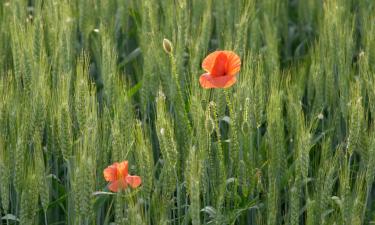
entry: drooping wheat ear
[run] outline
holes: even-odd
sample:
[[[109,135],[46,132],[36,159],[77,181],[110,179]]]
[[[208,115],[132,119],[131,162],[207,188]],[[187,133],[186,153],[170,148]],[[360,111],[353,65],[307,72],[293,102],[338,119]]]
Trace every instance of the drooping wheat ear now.
[[[191,29],[192,36],[196,30],[200,32],[195,35],[197,38],[194,42],[190,43],[193,45],[190,55],[191,55],[191,69],[190,69],[192,76],[191,80],[193,89],[192,92],[194,92],[194,87],[198,88],[198,78],[200,62],[204,54],[208,49],[209,44],[212,31],[213,18],[212,11],[212,0],[208,0],[204,2],[200,2],[202,9],[205,9],[200,17],[196,16],[192,18],[193,22],[190,24],[201,24],[199,29]],[[195,7],[201,7],[197,4],[195,4]],[[198,21],[202,16],[203,18],[198,23]]]
[[[363,214],[363,212],[366,208],[367,204],[367,192],[365,176],[366,176],[365,172],[364,171],[359,173],[357,177],[357,181],[355,182],[354,187],[352,191],[353,196],[352,198],[354,203],[351,216],[350,221],[351,224],[355,224],[357,225],[364,224],[366,219],[365,214]]]
[[[123,193],[119,193],[114,197],[115,199],[114,205],[115,215],[115,223],[119,225],[125,225],[128,221],[128,213],[126,213],[127,207],[126,209],[127,204],[126,200],[123,196]]]
[[[292,106],[288,109],[289,118],[290,120],[288,125],[292,131],[293,135],[292,139],[294,144],[294,155],[296,162],[296,167],[295,167],[297,174],[295,175],[297,180],[303,183],[307,182],[310,159],[309,157],[309,153],[312,146],[311,141],[311,134],[306,124],[306,119],[300,104],[297,99],[293,99],[294,96],[289,95],[289,102]],[[299,186],[300,189],[303,186]]]
[[[160,42],[162,38],[159,31],[158,12],[159,5],[155,7],[155,5],[148,1],[141,4],[143,13],[142,16],[143,25],[141,30],[140,49],[142,52],[144,60],[143,66],[142,81],[141,96],[142,108],[142,112],[145,113],[145,119],[149,114],[151,109],[152,103],[158,89],[159,83],[158,75],[160,77],[160,81],[164,83],[164,87],[168,87],[168,82],[163,75],[166,75],[166,71],[167,67],[163,65],[165,65],[166,61],[162,56],[163,52],[160,47]],[[155,82],[150,82],[151,79]]]
[[[140,201],[139,201],[137,196],[130,196],[125,199],[129,207],[128,211],[129,219],[128,224],[134,224],[145,225],[150,223],[146,223],[145,218],[142,212]]]
[[[106,97],[111,101],[116,98],[116,89],[119,85],[113,85],[120,80],[117,71],[117,67],[116,63],[118,59],[117,53],[115,51],[115,44],[113,39],[112,41],[112,36],[110,32],[108,32],[103,26],[103,34],[105,37],[101,39],[102,43],[101,69],[101,75],[103,79],[103,98]]]
[[[293,225],[299,225],[300,204],[300,189],[297,185],[298,185],[299,185],[299,181],[294,182],[297,184],[292,186],[290,193],[290,224]]]
[[[188,34],[190,26],[189,13],[189,4],[187,0],[181,0],[177,1],[176,9],[177,13],[177,38],[176,53],[176,57],[178,60],[176,61],[177,73],[181,76],[179,80],[179,84],[187,83],[189,77],[184,77],[185,73],[187,75],[184,70],[185,56],[184,56],[187,44],[188,38]],[[181,94],[185,93],[184,92],[184,89],[180,88]],[[185,82],[180,82],[183,81]]]
[[[314,211],[319,224],[326,222],[326,216],[323,212],[329,204],[331,198],[333,185],[335,184],[336,179],[336,175],[338,168],[338,160],[343,151],[336,151],[336,154],[330,158],[327,158],[323,160],[321,167],[319,170],[320,174],[317,181],[316,201],[316,207]],[[328,141],[324,144],[323,148],[328,148],[328,146],[332,142]]]
[[[154,163],[152,151],[149,139],[148,140],[148,135],[142,132],[142,123],[137,120],[134,131],[135,141],[136,147],[135,156],[139,170],[139,174],[142,178],[142,190],[145,197],[149,199],[152,192],[153,182],[153,177]]]
[[[267,128],[267,141],[268,145],[267,156],[269,158],[268,171],[268,175],[269,183],[267,200],[268,208],[268,224],[275,224],[278,215],[280,202],[279,203],[280,193],[279,186],[283,175],[286,169],[284,135],[284,126],[282,112],[282,105],[281,92],[277,91],[277,89],[275,86],[274,91],[271,95],[268,107],[267,120],[268,125]]]
[[[11,184],[10,180],[11,176],[11,155],[8,148],[9,140],[9,132],[7,128],[8,113],[6,104],[0,104],[0,189],[1,205],[5,214],[7,214],[9,210],[10,184]]]
[[[29,174],[27,177],[25,183],[27,187],[27,188],[23,189],[21,194],[20,207],[21,205],[20,214],[20,224],[31,225],[38,224],[37,212],[38,210],[38,195],[39,197],[38,188],[38,181],[35,173],[31,169],[31,173],[29,170]]]
[[[217,162],[214,168],[215,173],[216,171],[215,177],[216,177],[214,186],[217,188],[216,195],[216,207],[220,207],[222,203],[223,205],[224,199],[224,195],[226,187],[226,182],[228,174],[231,171],[226,170],[224,155],[224,150],[222,144],[222,139],[219,120],[218,117],[217,107],[215,103],[214,102],[210,102],[211,114],[213,119],[216,137],[217,137],[217,142],[216,147],[217,151],[215,153],[217,158]]]
[[[159,95],[156,102],[157,106],[157,112],[156,127],[160,148],[161,153],[164,161],[163,168],[162,176],[163,180],[162,185],[163,191],[167,197],[172,197],[176,182],[177,182],[176,171],[180,164],[178,160],[179,157],[177,149],[177,145],[173,129],[174,125],[170,117],[166,110],[165,95],[159,90]]]
[[[316,201],[309,198],[308,198],[306,202],[306,209],[307,213],[306,214],[306,225],[313,225],[317,224],[316,217],[316,211],[317,205],[316,207],[317,202]]]
[[[200,187],[200,191],[202,198],[201,205],[213,205],[213,201],[212,203],[211,200],[216,200],[216,196],[214,188],[215,188],[216,177],[212,177],[218,172],[214,170],[215,166],[215,162],[213,150],[211,143],[211,134],[215,132],[215,125],[213,120],[209,112],[211,111],[206,103],[201,101],[197,96],[191,96],[190,105],[190,112],[194,129],[194,134],[193,135],[197,137],[192,143],[196,148],[201,150],[197,152],[198,156],[197,156],[201,161],[201,167],[199,176],[201,177]],[[205,113],[203,106],[207,105]],[[187,171],[190,168],[186,168]]]
[[[181,83],[180,76],[177,66],[177,60],[173,53],[169,54],[171,67],[171,71],[173,79],[173,85],[172,87],[174,91],[173,96],[170,96],[174,105],[175,115],[175,125],[181,128],[177,129],[176,128],[177,140],[179,144],[180,154],[179,153],[180,159],[179,159],[182,169],[185,162],[184,158],[187,156],[189,141],[191,140],[191,136],[192,132],[191,125],[186,108],[183,95],[180,84]],[[179,61],[183,59],[178,59]]]
[[[160,217],[160,222],[167,220],[168,216],[168,212],[173,206],[174,201],[172,199],[177,186],[178,189],[178,179],[179,181],[178,171],[180,167],[179,157],[179,153],[177,150],[177,143],[175,138],[174,127],[173,121],[170,116],[167,112],[165,103],[166,97],[160,90],[156,102],[157,109],[156,124],[155,123],[160,148],[161,156],[163,159],[163,167],[162,167],[159,180],[157,184],[155,184],[157,190],[157,194],[153,196],[153,201],[163,201],[164,206],[160,210],[158,213]]]
[[[34,157],[35,171],[37,178],[38,188],[38,192],[40,196],[41,201],[44,212],[45,213],[47,212],[47,208],[49,203],[49,186],[46,175],[45,161],[44,163],[42,144],[41,137],[40,133],[36,132],[34,136],[34,153],[35,153]]]
[[[374,181],[375,171],[375,136],[374,138],[375,133],[373,131],[371,135],[369,138],[368,154],[368,159],[367,166],[365,174],[366,188],[366,195],[364,207],[362,213],[362,219],[364,219],[366,213],[366,209],[368,204],[368,197],[371,193],[372,187]]]
[[[115,109],[118,111],[118,121],[119,129],[121,133],[121,137],[123,142],[122,157],[126,157],[126,156],[132,149],[134,141],[134,135],[132,131],[133,131],[136,122],[135,119],[135,114],[133,108],[134,107],[131,103],[131,99],[127,96],[125,91],[121,91],[123,92],[120,92],[120,96],[118,99],[117,105]]]
[[[244,103],[241,103],[240,110],[241,110],[238,121],[241,123],[238,134],[239,134],[239,142],[241,146],[242,150],[240,152],[239,178],[241,189],[245,196],[247,196],[252,192],[253,184],[252,184],[255,180],[253,174],[255,161],[253,156],[254,154],[254,143],[255,125],[253,128],[249,111],[251,112],[250,98],[246,97],[244,100]]]
[[[276,178],[273,177],[275,176],[270,176],[269,174],[269,180],[267,198],[267,223],[268,225],[275,224],[278,216],[277,214],[278,212],[278,202],[280,201],[279,196],[278,189],[277,191],[278,186],[276,184]]]
[[[159,90],[159,95],[156,102],[157,104],[157,114],[156,127],[160,144],[160,149],[162,153],[163,157],[168,165],[172,170],[176,168],[178,161],[177,162],[178,156],[177,147],[176,142],[174,137],[173,126],[173,122],[170,117],[167,113],[166,108],[165,95]]]
[[[363,154],[366,148],[364,140],[362,141],[365,134],[364,132],[366,128],[364,123],[365,119],[365,111],[362,104],[361,86],[358,80],[353,86],[351,90],[351,97],[349,105],[349,111],[348,126],[349,132],[347,140],[347,148],[351,156],[353,152],[357,152]]]
[[[266,76],[262,75],[264,74],[263,64],[262,66],[261,63],[259,59],[258,59],[255,68],[257,76],[255,77],[253,97],[254,99],[254,113],[255,121],[257,128],[260,128],[266,118],[266,108],[269,95],[268,96],[267,92],[269,89],[269,81]]]
[[[201,181],[200,176],[202,167],[202,163],[200,159],[197,157],[199,156],[198,151],[200,150],[196,150],[194,146],[190,149],[186,166],[188,168],[185,173],[187,173],[185,175],[187,183],[187,188],[190,199],[190,205],[189,210],[193,225],[199,225],[200,223],[200,183]]]
[[[119,121],[115,119],[115,123],[112,125],[111,134],[112,143],[110,144],[112,145],[111,158],[114,162],[120,161],[123,157],[122,156],[124,146],[122,136],[120,132],[119,123],[116,121]]]
[[[280,57],[277,52],[279,52],[279,47],[277,39],[277,26],[274,25],[271,21],[273,16],[277,15],[276,13],[275,15],[269,14],[265,14],[263,18],[263,26],[265,29],[264,35],[265,41],[267,45],[267,49],[264,55],[264,57],[267,59],[263,61],[265,68],[264,67],[265,73],[266,73],[270,75],[270,79],[271,81],[275,81],[279,79],[279,75],[280,61],[279,57]]]
[[[255,11],[255,1],[246,1],[248,2],[244,3],[243,8],[244,8],[240,16],[239,21],[238,27],[236,30],[236,37],[234,49],[237,51],[240,56],[243,56],[245,52],[245,48],[242,46],[246,46],[246,45],[248,38],[248,32],[249,26],[247,25],[251,22],[250,19],[254,17]]]
[[[87,88],[87,81],[83,79],[82,79],[78,81],[77,90],[78,88],[77,95],[77,101],[76,99],[77,105],[77,109],[78,109],[77,113],[80,129],[82,133],[85,130],[87,117],[87,113],[86,111],[88,102],[87,101],[86,95],[88,92],[86,88]]]
[[[134,115],[130,101],[125,95],[122,91],[114,107],[114,108],[117,113],[114,116],[112,127],[112,160],[117,161],[126,159],[129,153],[133,150],[134,136],[132,131],[134,124]]]
[[[145,115],[146,116],[149,114],[150,108],[151,103],[156,91],[153,87],[159,83],[158,81],[154,82],[150,82],[148,81],[153,80],[155,81],[157,78],[157,74],[155,70],[156,66],[152,59],[156,55],[151,53],[153,53],[153,49],[152,47],[148,47],[143,50],[144,57],[148,59],[144,61],[143,68],[143,78],[142,87],[140,91],[141,100],[142,104],[142,111]],[[161,79],[162,81],[165,79]],[[152,84],[155,83],[157,84]]]
[[[215,130],[216,126],[214,119],[212,117],[212,112],[211,108],[215,106],[209,107],[214,104],[209,104],[205,113],[205,121],[204,126],[205,128],[204,133],[206,134],[207,138],[205,145],[203,143],[202,146],[206,147],[207,151],[208,165],[207,164],[208,174],[213,177],[212,181],[207,181],[210,183],[214,181],[216,181],[217,176],[217,171],[215,166],[216,164],[216,156],[212,149],[214,149],[211,142],[211,136]],[[213,186],[216,187],[215,183]]]
[[[9,202],[10,192],[10,181],[11,175],[10,170],[11,168],[9,158],[7,151],[6,146],[4,142],[3,135],[0,135],[0,190],[1,204],[3,211],[5,214],[9,213],[9,206],[10,200]]]
[[[22,75],[24,72],[24,65],[22,61],[22,53],[20,43],[20,39],[21,37],[16,33],[20,33],[22,34],[25,32],[20,32],[20,26],[17,22],[19,21],[14,21],[12,22],[16,25],[15,26],[11,26],[11,43],[13,47],[12,50],[13,61],[14,69],[14,73],[16,85],[18,90],[22,93],[23,88],[22,81]]]
[[[98,155],[98,163],[97,161],[98,166],[97,171],[101,172],[102,171],[106,168],[108,164],[108,160],[110,157],[112,150],[113,152],[111,141],[111,136],[112,134],[111,129],[111,125],[112,119],[110,114],[110,110],[108,107],[104,107],[103,112],[103,114],[101,118],[99,118],[98,131],[99,140],[98,147],[99,150]],[[104,179],[103,181],[102,179],[103,183],[104,185]]]
[[[62,154],[64,159],[67,160],[71,157],[72,153],[72,137],[71,130],[72,124],[68,111],[68,106],[64,105],[61,109],[59,121],[59,132],[60,136],[59,137],[59,141],[61,149]]]
[[[239,169],[238,164],[240,157],[240,147],[238,137],[238,132],[239,128],[238,124],[236,111],[234,110],[234,106],[227,90],[225,90],[225,96],[229,111],[230,115],[230,127],[229,131],[230,139],[230,150],[231,168],[230,175],[236,178],[239,178]]]
[[[20,195],[20,191],[22,190],[22,182],[24,178],[25,155],[25,149],[22,137],[19,137],[16,144],[15,153],[15,168],[14,181],[15,187],[17,191]]]
[[[36,97],[38,100],[34,101],[36,102],[35,108],[33,114],[33,121],[35,121],[35,132],[42,136],[45,127],[46,113],[46,108],[44,100],[44,98],[41,93],[38,93]]]
[[[87,221],[90,221],[92,206],[93,179],[91,169],[92,171],[92,158],[86,156],[87,158],[81,160],[76,164],[77,166],[74,171],[74,180],[72,184],[75,198],[75,211],[77,216],[76,219],[82,223],[87,223]]]
[[[74,198],[74,202],[76,217],[76,221],[79,221],[79,223],[84,223],[89,224],[92,220],[92,216],[93,198],[92,193],[95,189],[95,185],[96,177],[95,179],[96,157],[96,146],[97,130],[95,126],[96,122],[94,115],[90,115],[87,120],[87,125],[82,137],[77,144],[77,152],[72,173],[72,193]]]

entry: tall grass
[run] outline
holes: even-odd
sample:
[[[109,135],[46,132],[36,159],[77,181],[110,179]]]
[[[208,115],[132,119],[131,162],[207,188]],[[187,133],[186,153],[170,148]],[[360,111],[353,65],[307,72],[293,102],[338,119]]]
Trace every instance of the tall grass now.
[[[251,224],[369,224],[375,221],[374,191],[375,153],[374,101],[375,97],[375,2],[370,0],[299,0],[237,0],[153,0],[111,0],[9,1],[0,1],[0,212],[2,224]],[[201,62],[206,55],[217,49],[233,50],[240,55],[242,64],[237,83],[230,89],[204,90],[197,81],[202,73]],[[128,160],[130,173],[142,176],[142,187],[111,194],[103,177],[103,169],[112,163]],[[164,52],[163,38],[171,41],[171,52]]]

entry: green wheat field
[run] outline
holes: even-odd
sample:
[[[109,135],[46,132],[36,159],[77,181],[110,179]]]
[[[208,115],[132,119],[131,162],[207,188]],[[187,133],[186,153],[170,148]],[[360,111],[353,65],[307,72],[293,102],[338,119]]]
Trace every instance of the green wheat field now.
[[[227,225],[346,225],[375,224],[375,0],[0,0],[0,224],[9,225],[197,225],[202,224]],[[206,56],[217,50],[234,51],[241,59],[241,68],[235,84],[228,88],[203,89],[198,79],[203,74],[202,63]],[[103,171],[113,163],[128,161],[129,174],[139,176],[142,181],[141,186],[124,188],[116,192],[111,191]]]

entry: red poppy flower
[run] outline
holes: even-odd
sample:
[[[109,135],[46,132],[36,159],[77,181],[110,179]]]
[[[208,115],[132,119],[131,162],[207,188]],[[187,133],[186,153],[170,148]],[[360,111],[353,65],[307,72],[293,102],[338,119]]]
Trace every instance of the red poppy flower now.
[[[207,56],[203,61],[202,67],[207,73],[202,74],[199,80],[202,87],[207,89],[210,88],[227,88],[233,85],[236,81],[236,75],[240,70],[241,63],[240,58],[238,55],[231,51],[215,51]]]
[[[110,191],[115,192],[126,189],[129,184],[132,188],[134,188],[138,187],[141,183],[141,178],[138,176],[132,176],[128,174],[128,161],[124,161],[120,163],[115,163],[109,166],[103,171],[104,177],[106,181],[110,182],[108,187]]]

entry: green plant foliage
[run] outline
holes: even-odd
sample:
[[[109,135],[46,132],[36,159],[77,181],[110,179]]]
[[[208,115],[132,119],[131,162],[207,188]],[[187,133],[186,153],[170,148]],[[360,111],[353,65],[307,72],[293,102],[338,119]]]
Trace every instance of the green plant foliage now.
[[[0,8],[0,224],[86,225],[135,224],[172,224],[181,225],[218,224],[285,224],[300,225],[341,224],[354,225],[375,223],[374,183],[375,167],[375,2],[371,0],[145,0],[1,0]],[[232,50],[241,57],[241,67],[236,84],[227,89],[203,90],[198,81],[204,71],[201,66],[204,57],[216,50]],[[129,161],[129,174],[141,176],[141,186],[111,193],[102,171],[112,163]]]

